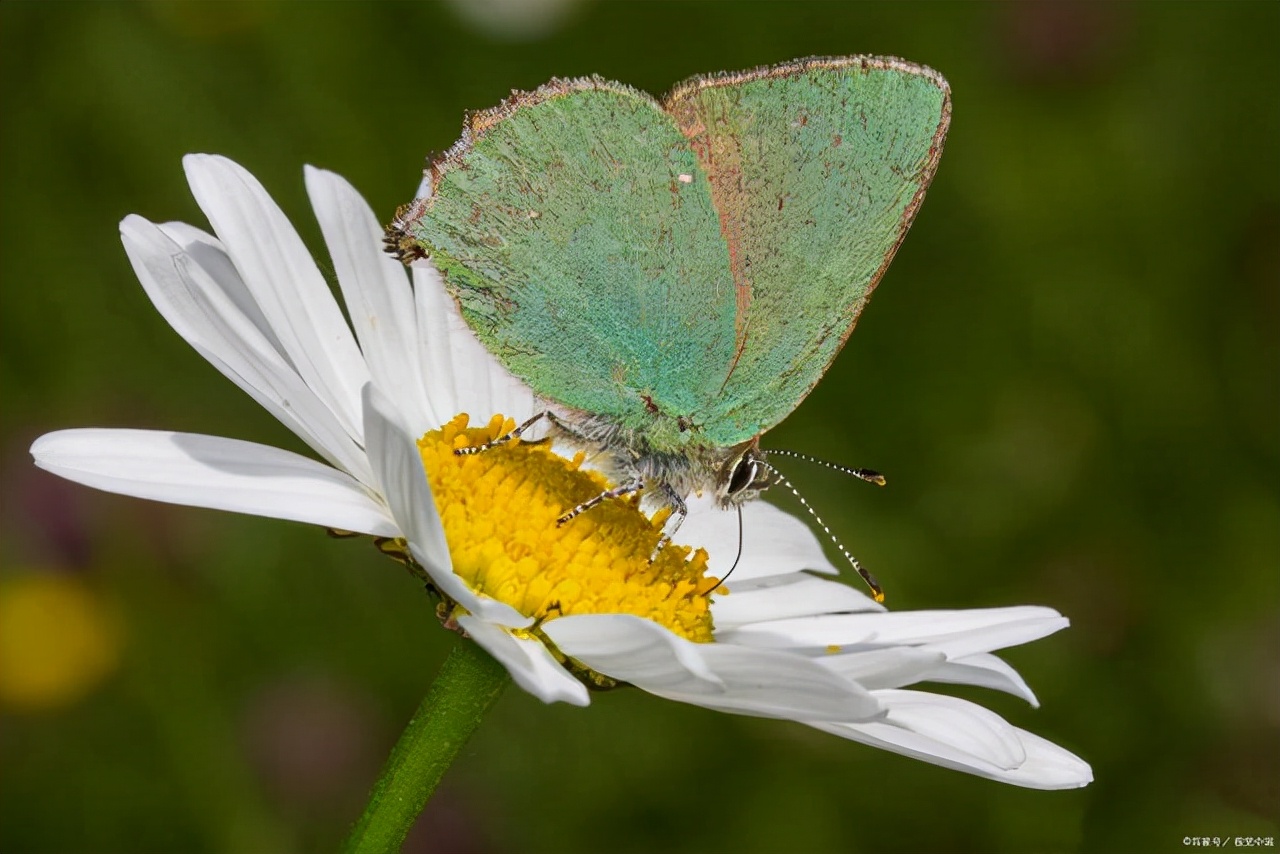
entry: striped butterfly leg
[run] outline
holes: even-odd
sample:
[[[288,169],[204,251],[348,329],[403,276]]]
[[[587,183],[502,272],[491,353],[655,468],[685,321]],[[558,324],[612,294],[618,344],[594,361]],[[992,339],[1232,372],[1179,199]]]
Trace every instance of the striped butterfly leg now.
[[[454,449],[454,454],[460,456],[477,454],[507,443],[522,436],[522,434],[539,422],[543,417],[551,416],[549,412],[544,411],[534,415],[510,432],[491,441],[477,446]]]
[[[658,488],[671,513],[663,527],[662,533],[649,558],[649,563],[653,563],[665,546],[671,542],[673,536],[681,527],[688,515],[687,506],[683,500],[667,482],[661,482]],[[584,512],[612,498],[617,498],[640,491],[646,486],[642,477],[635,475],[618,486],[603,492],[576,506],[557,519],[557,526],[563,525]]]
[[[658,560],[658,555],[689,517],[689,509],[682,498],[671,488],[671,484],[661,483],[659,489],[671,512],[662,528],[662,533],[649,556],[650,564]],[[611,498],[619,498],[644,489],[644,479],[636,476],[583,502],[557,519],[556,526],[563,525]]]
[[[557,527],[562,526],[576,517],[607,500],[620,497],[637,492],[644,488],[644,480],[637,476],[611,489],[604,491],[567,511],[556,520]]]
[[[659,486],[662,495],[671,511],[671,514],[664,523],[662,533],[649,558],[650,565],[654,562],[663,548],[670,543],[687,518],[688,514],[687,506],[684,500],[669,483],[662,481]]]

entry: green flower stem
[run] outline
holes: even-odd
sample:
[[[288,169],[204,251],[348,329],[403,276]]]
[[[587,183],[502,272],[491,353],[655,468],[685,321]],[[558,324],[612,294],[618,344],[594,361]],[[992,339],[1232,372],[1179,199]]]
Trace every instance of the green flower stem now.
[[[485,713],[496,701],[510,680],[507,670],[470,639],[459,638],[443,664],[435,681],[397,742],[372,791],[364,813],[347,838],[343,851],[349,854],[368,854],[397,851],[448,767],[479,724]]]

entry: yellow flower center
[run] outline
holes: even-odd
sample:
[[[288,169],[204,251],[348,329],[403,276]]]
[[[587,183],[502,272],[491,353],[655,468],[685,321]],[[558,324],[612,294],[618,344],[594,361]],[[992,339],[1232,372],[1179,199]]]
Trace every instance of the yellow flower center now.
[[[497,414],[485,428],[467,428],[468,416],[463,413],[439,430],[428,432],[417,443],[443,525],[456,573],[473,589],[506,603],[538,621],[571,614],[626,613],[650,619],[691,640],[710,643],[713,631],[708,597],[718,580],[707,576],[707,552],[670,543],[649,563],[669,510],[648,517],[640,511],[638,497],[608,500],[560,526],[556,521],[563,513],[611,488],[600,474],[581,468],[583,454],[569,460],[550,451],[549,443],[527,443],[516,439],[472,455],[455,455],[455,449],[479,446],[512,432],[514,422]]]

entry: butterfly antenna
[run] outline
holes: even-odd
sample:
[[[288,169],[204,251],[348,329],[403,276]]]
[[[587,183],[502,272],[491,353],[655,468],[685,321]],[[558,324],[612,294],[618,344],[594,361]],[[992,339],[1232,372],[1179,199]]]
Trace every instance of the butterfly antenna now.
[[[887,482],[884,476],[878,472],[870,469],[853,468],[834,463],[806,454],[794,451],[782,449],[762,449],[764,454],[770,456],[775,455],[791,457],[834,470],[883,487]]]
[[[871,573],[863,567],[857,559],[849,552],[812,507],[791,482],[776,468],[764,461],[760,461],[760,465],[767,469],[776,477],[777,481],[785,485],[828,536],[833,543],[862,578],[870,588],[876,602],[883,602],[885,597],[882,587]],[[841,468],[832,464],[827,464],[834,468]],[[814,462],[823,462],[818,459]]]
[[[738,548],[736,557],[730,569],[707,594],[708,596],[725,583],[740,561],[743,551],[743,521],[741,504],[736,506],[738,519]]]

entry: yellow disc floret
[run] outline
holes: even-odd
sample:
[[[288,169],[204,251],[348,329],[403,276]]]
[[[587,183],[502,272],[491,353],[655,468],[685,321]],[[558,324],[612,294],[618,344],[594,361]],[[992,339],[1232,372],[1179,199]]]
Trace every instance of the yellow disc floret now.
[[[679,635],[698,642],[711,642],[712,624],[708,597],[718,580],[707,576],[707,553],[670,543],[650,562],[667,511],[649,517],[640,511],[637,498],[609,500],[560,526],[556,520],[568,510],[610,488],[604,476],[582,468],[583,454],[569,460],[551,451],[549,443],[528,443],[516,439],[471,455],[456,455],[455,449],[479,446],[510,433],[515,422],[496,415],[485,428],[467,428],[468,416],[463,413],[444,426],[421,437],[418,446],[444,529],[455,571],[474,590],[504,602],[538,621],[571,614],[624,613],[651,619]]]

